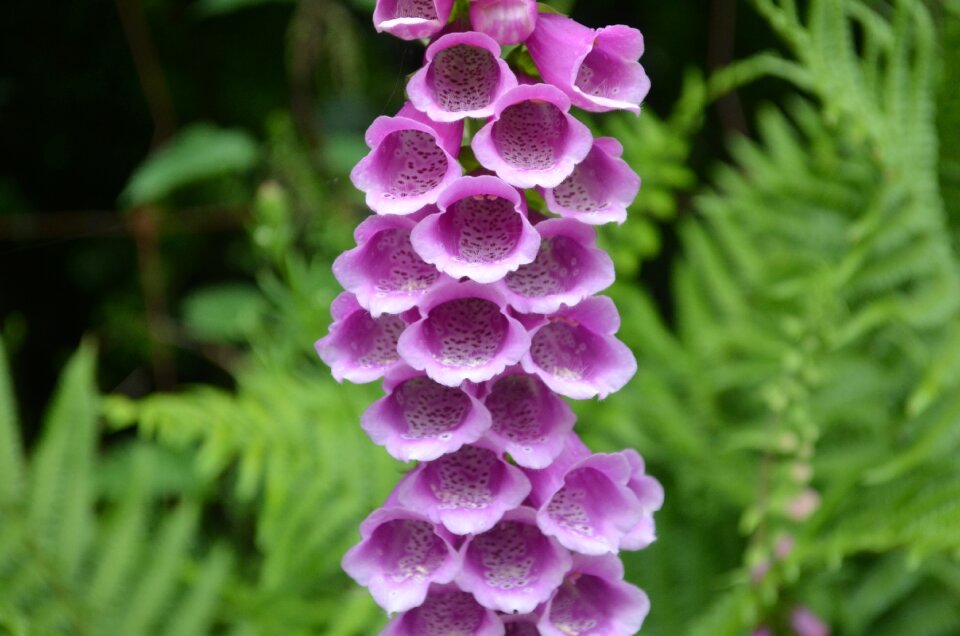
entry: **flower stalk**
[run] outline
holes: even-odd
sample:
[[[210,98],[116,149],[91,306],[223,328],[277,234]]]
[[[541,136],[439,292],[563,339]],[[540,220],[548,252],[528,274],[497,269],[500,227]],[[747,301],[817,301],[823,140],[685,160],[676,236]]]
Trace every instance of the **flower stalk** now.
[[[650,606],[645,592],[625,581],[619,551],[642,549],[655,540],[654,512],[662,506],[663,490],[634,449],[594,455],[575,434],[576,417],[564,399],[602,398],[622,388],[637,370],[634,354],[616,336],[621,320],[612,299],[597,295],[614,282],[613,262],[597,245],[594,225],[623,222],[641,181],[621,158],[622,146],[613,138],[597,138],[569,111],[574,107],[591,111],[626,110],[638,113],[650,84],[638,60],[644,47],[640,31],[620,24],[595,30],[524,0],[378,0],[374,16],[375,28],[404,39],[430,38],[422,67],[407,83],[408,103],[393,117],[378,117],[365,134],[370,152],[350,174],[373,213],[355,231],[356,246],[336,259],[333,273],[346,290],[332,305],[333,325],[315,347],[338,381],[383,382],[384,396],[369,407],[360,420],[370,439],[400,461],[416,463],[383,505],[361,524],[361,541],[344,556],[343,567],[393,617],[383,634],[401,636],[541,634],[556,635],[630,636],[640,629]],[[525,57],[536,65],[536,76],[509,63]],[[501,57],[501,45],[514,45],[525,54]],[[545,209],[530,209],[525,188],[532,192]]]

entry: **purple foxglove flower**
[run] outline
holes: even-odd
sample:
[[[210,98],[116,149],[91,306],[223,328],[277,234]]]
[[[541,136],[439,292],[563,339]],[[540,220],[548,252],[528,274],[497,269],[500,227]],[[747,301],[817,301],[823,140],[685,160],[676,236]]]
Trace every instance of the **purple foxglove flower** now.
[[[316,342],[315,348],[321,359],[330,367],[334,378],[340,383],[345,379],[355,383],[365,383],[375,381],[402,364],[397,348],[398,338],[407,327],[407,322],[400,316],[386,314],[374,318],[360,306],[354,295],[344,291],[331,304],[331,313],[334,320],[330,327],[328,335]]]
[[[629,487],[632,465],[624,453],[591,455],[562,470],[562,478],[534,479],[535,486],[534,501],[543,502],[537,513],[537,522],[543,533],[554,537],[566,548],[584,554],[595,555],[618,552],[623,538],[643,520],[644,509],[635,492]],[[544,492],[542,487],[547,480],[553,487]],[[545,472],[560,471],[551,466]]]
[[[643,591],[623,580],[623,566],[619,559],[612,555],[597,557],[574,555],[573,567],[561,586],[548,602],[538,627],[542,636],[568,636],[575,634],[597,636],[634,636],[640,629],[649,611],[649,599]]]
[[[535,614],[511,615],[502,615],[500,616],[505,628],[505,636],[539,636],[539,631],[537,625],[541,617]]]
[[[396,489],[397,501],[405,507],[420,511],[433,521],[440,524],[456,535],[485,532],[494,526],[506,512],[520,505],[530,492],[530,483],[521,470],[505,462],[492,450],[479,446],[465,446],[457,452],[445,455],[434,461],[421,464],[402,481]]]
[[[471,0],[469,12],[471,24],[473,29],[489,36],[502,45],[508,45],[520,43],[529,37],[535,27],[538,15],[538,8],[536,0]]]
[[[614,263],[603,249],[596,247],[596,232],[591,228],[571,219],[550,219],[539,223],[535,227],[541,238],[539,250],[534,261],[519,267],[516,271],[508,273],[498,285],[510,306],[522,313],[548,314],[559,310],[562,305],[574,306],[585,298],[610,286],[615,281]]]
[[[343,570],[360,584],[368,587],[375,601],[388,613],[402,612],[423,604],[431,583],[450,583],[461,569],[461,556],[453,547],[454,538],[442,528],[437,527],[419,513],[394,507],[375,510],[360,526],[362,541],[348,551],[342,561]]]
[[[493,119],[474,135],[471,146],[478,161],[510,184],[521,188],[544,187],[555,187],[571,174],[575,165],[586,157],[592,144],[592,136],[588,128],[569,114],[570,101],[558,88],[545,84],[520,84],[497,100]]]
[[[626,220],[627,209],[639,192],[640,178],[621,157],[624,148],[616,139],[608,137],[595,138],[593,147],[585,159],[575,167],[571,175],[556,187],[545,190],[544,196],[548,209],[555,214],[593,225],[605,224],[611,222],[622,223]]]
[[[549,496],[563,486],[563,479],[567,471],[579,462],[593,455],[592,451],[587,447],[576,433],[572,431],[565,436],[562,451],[546,469],[528,469],[524,471],[531,482],[532,488],[528,504],[535,508],[541,507]]]
[[[376,444],[385,446],[390,455],[401,461],[430,461],[479,440],[491,426],[491,416],[486,407],[476,398],[459,388],[442,385],[409,367],[399,369],[388,376],[383,385],[387,395],[373,403],[361,417],[361,426]]]
[[[638,30],[622,25],[615,25],[597,29],[586,27],[567,17],[554,14],[541,14],[538,19],[535,30],[527,40],[526,45],[544,81],[559,87],[569,96],[574,105],[589,111],[598,112],[621,109],[639,113],[639,106],[649,91],[650,82],[638,60],[643,52],[643,37]]]
[[[642,511],[642,516],[640,520],[620,541],[620,550],[639,550],[645,548],[655,541],[656,537],[653,513],[662,507],[664,499],[664,491],[662,485],[653,477],[645,474],[645,464],[639,453],[632,449],[626,449],[619,453],[626,457],[631,467],[631,474],[627,485],[637,497]]]
[[[466,176],[456,180],[440,195],[437,204],[440,211],[421,220],[411,233],[412,246],[425,262],[435,265],[437,269],[455,278],[468,277],[480,283],[491,283],[536,258],[540,244],[540,236],[527,219],[526,203],[522,195],[513,187],[493,176]]]
[[[459,386],[464,380],[483,382],[502,372],[506,367],[517,363],[529,349],[530,339],[525,328],[515,319],[506,313],[506,305],[501,295],[490,287],[468,281],[460,283],[451,283],[437,288],[424,298],[419,307],[423,318],[406,328],[398,341],[397,350],[405,362],[414,369],[421,370],[437,382],[450,386]]]
[[[341,254],[333,263],[333,274],[345,289],[355,295],[359,304],[377,318],[383,313],[400,314],[416,306],[422,296],[446,278],[430,264],[425,263],[413,249],[409,236],[416,223],[410,217],[392,216],[371,216],[363,221],[354,232],[357,247]]]
[[[461,175],[461,167],[457,161],[462,137],[462,122],[450,123],[435,123],[407,103],[394,117],[379,116],[366,132],[365,141],[372,151],[360,161],[351,172],[351,180],[358,189],[365,193],[367,206],[379,214],[409,214],[435,202],[440,193],[448,184]]]
[[[474,32],[455,32],[440,37],[427,48],[425,65],[411,77],[407,85],[407,93],[412,104],[436,122],[451,122],[467,118],[485,118],[494,114],[494,102],[508,90],[517,86],[517,79],[504,60],[500,59],[500,46],[490,36]]]
[[[569,406],[546,386],[537,376],[525,374],[517,368],[513,368],[488,383],[484,403],[492,417],[492,425],[486,436],[487,440],[500,451],[508,453],[519,466],[536,469],[544,468],[550,465],[562,451],[568,434],[572,431],[576,418]]]
[[[525,371],[539,375],[551,390],[574,399],[586,399],[596,396],[603,398],[623,387],[637,370],[636,360],[628,347],[614,337],[620,323],[615,305],[609,297],[590,297],[572,308],[566,308],[549,317],[545,323],[531,331],[531,343],[529,351],[521,361]],[[412,326],[404,332],[398,347],[403,356],[402,341]]]
[[[377,0],[373,15],[374,26],[377,32],[387,32],[401,39],[410,40],[431,37],[440,31],[447,23],[455,0]]]
[[[493,611],[482,606],[468,593],[462,591],[452,585],[432,585],[423,604],[396,617],[380,632],[380,636],[504,636],[504,628],[502,623]]]
[[[807,607],[798,606],[793,609],[790,619],[790,624],[796,635],[797,636],[830,636],[830,627],[825,623]]]
[[[463,559],[463,567],[456,580],[461,589],[471,592],[481,605],[503,612],[523,614],[532,612],[541,603],[546,601],[563,580],[572,563],[570,554],[552,538],[542,534],[536,525],[534,509],[520,507],[507,512],[499,523],[486,533],[469,536],[460,549]]]

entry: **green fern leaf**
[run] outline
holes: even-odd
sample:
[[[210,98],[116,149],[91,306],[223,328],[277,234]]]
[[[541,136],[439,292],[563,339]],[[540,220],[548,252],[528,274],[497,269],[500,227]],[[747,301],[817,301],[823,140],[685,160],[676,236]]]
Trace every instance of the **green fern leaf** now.
[[[2,338],[0,338],[0,510],[11,505],[20,499],[24,486],[25,471],[15,403],[5,349]]]
[[[47,414],[43,435],[32,461],[30,479],[29,525],[34,538],[54,560],[68,579],[74,575],[93,536],[93,473],[94,449],[97,436],[98,395],[94,381],[94,348],[86,341],[68,362],[62,374],[59,386]]]

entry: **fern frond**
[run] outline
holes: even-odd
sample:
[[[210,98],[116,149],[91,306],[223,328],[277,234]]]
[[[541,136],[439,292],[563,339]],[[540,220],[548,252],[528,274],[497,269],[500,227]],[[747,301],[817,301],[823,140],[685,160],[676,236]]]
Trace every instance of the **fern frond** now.
[[[93,534],[93,457],[97,434],[98,399],[93,380],[95,353],[89,341],[68,361],[48,412],[43,434],[31,463],[28,520],[33,538],[68,578],[75,575]]]
[[[5,347],[0,337],[0,510],[13,504],[21,498],[24,485],[24,463],[18,423]]]

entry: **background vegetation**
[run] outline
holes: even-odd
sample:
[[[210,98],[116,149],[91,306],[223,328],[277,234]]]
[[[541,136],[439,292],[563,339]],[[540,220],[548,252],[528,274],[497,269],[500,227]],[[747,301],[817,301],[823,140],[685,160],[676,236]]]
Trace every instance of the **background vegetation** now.
[[[357,539],[356,527],[405,470],[365,438],[356,421],[378,387],[335,385],[309,345],[326,331],[328,304],[337,291],[329,266],[365,213],[345,174],[364,151],[361,133],[372,118],[400,106],[405,75],[417,67],[421,47],[372,33],[370,0],[120,0],[49,7],[33,2],[7,8],[0,24],[0,414],[0,635],[358,635],[375,633],[384,616],[339,570],[340,555]],[[654,606],[643,633],[655,636],[736,636],[765,623],[783,635],[793,607],[808,606],[840,635],[947,636],[960,633],[960,150],[960,4],[954,1],[731,0],[630,3],[551,3],[587,24],[627,23],[644,30],[654,91],[642,117],[611,115],[590,121],[597,131],[618,136],[645,185],[626,225],[603,232],[620,270],[613,294],[625,318],[622,334],[641,362],[631,386],[603,402],[578,405],[581,431],[596,450],[635,446],[667,488],[667,503],[657,518],[660,541],[627,560],[629,579],[648,590]]]

